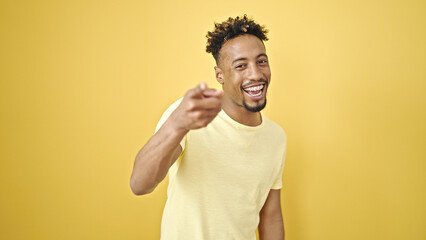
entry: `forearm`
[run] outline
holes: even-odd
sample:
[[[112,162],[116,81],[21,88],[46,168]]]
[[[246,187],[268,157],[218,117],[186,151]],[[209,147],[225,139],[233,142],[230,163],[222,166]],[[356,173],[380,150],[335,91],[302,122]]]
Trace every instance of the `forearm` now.
[[[266,221],[261,221],[258,228],[259,232],[259,236],[260,240],[284,240],[285,238],[284,226],[283,222],[282,217],[277,216],[275,219],[273,219]]]
[[[138,153],[136,157],[130,183],[132,191],[137,195],[146,194],[152,192],[157,185],[165,178],[170,167],[178,157],[181,151],[180,142],[188,131],[175,127],[170,117],[157,132],[145,145]]]
[[[130,183],[132,191],[137,195],[146,194],[152,192],[155,187],[165,178],[169,169],[179,156],[182,150],[180,143],[187,132],[191,129],[196,129],[204,127],[213,120],[221,109],[221,102],[220,98],[224,92],[212,89],[208,89],[206,83],[201,83],[196,87],[187,91],[179,106],[173,112],[157,132],[145,145],[139,152],[136,157]]]

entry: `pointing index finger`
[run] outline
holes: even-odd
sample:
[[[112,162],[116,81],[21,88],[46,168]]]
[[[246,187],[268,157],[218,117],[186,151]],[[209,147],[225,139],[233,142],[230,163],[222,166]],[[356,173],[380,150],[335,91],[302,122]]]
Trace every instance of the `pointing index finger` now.
[[[223,95],[223,91],[221,90],[209,89],[205,89],[207,90],[203,91],[203,95],[206,97],[221,97]]]
[[[193,97],[198,98],[203,96],[203,93],[207,87],[207,86],[205,82],[201,82],[201,83],[197,85],[194,89],[192,89],[190,96]]]

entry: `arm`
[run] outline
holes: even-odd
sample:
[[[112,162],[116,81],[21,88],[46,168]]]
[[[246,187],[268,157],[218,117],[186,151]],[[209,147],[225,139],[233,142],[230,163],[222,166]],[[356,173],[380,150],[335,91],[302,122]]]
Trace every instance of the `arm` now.
[[[157,132],[145,145],[138,153],[135,160],[130,182],[131,189],[135,195],[143,195],[152,192],[155,188],[165,177],[170,167],[176,160],[182,151],[182,148],[179,143],[187,132],[187,130],[178,128],[170,117]]]
[[[206,88],[206,83],[202,83],[195,88],[188,91],[180,104],[177,108],[164,123],[162,127],[158,130],[138,153],[136,157],[130,181],[131,188],[134,194],[141,195],[152,192],[159,183],[164,179],[167,174],[168,170],[176,160],[182,152],[182,148],[180,142],[189,130],[204,127],[213,120],[221,109],[221,102],[220,98],[224,92]]]
[[[284,226],[282,214],[281,209],[280,190],[271,189],[268,196],[266,201],[260,212],[260,217],[259,228],[258,226],[260,240],[284,240]]]

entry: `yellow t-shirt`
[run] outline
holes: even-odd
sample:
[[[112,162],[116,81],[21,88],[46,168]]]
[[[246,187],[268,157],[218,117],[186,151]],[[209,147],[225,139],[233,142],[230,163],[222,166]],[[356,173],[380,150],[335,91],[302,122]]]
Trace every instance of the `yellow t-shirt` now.
[[[168,197],[164,209],[161,227],[161,240],[226,240],[231,239],[240,240],[256,239],[255,232],[259,223],[259,213],[265,202],[270,189],[280,189],[282,185],[282,175],[286,150],[286,135],[282,128],[262,115],[262,123],[254,127],[243,125],[233,120],[222,110],[218,115],[207,127],[190,131],[181,141],[183,152],[169,170],[169,183],[167,193]],[[181,99],[169,107],[162,117],[157,127],[156,132],[179,104]]]

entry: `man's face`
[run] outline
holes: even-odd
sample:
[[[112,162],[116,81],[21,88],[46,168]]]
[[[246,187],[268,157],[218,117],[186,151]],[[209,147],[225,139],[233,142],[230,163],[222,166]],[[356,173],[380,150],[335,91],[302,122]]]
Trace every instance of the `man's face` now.
[[[225,43],[222,47],[219,53],[219,65],[216,69],[216,76],[218,81],[223,85],[224,95],[224,100],[223,104],[229,104],[233,107],[240,107],[252,112],[257,112],[263,109],[266,104],[266,93],[269,85],[271,74],[269,64],[264,45],[260,39],[250,34],[245,34],[232,39]]]

